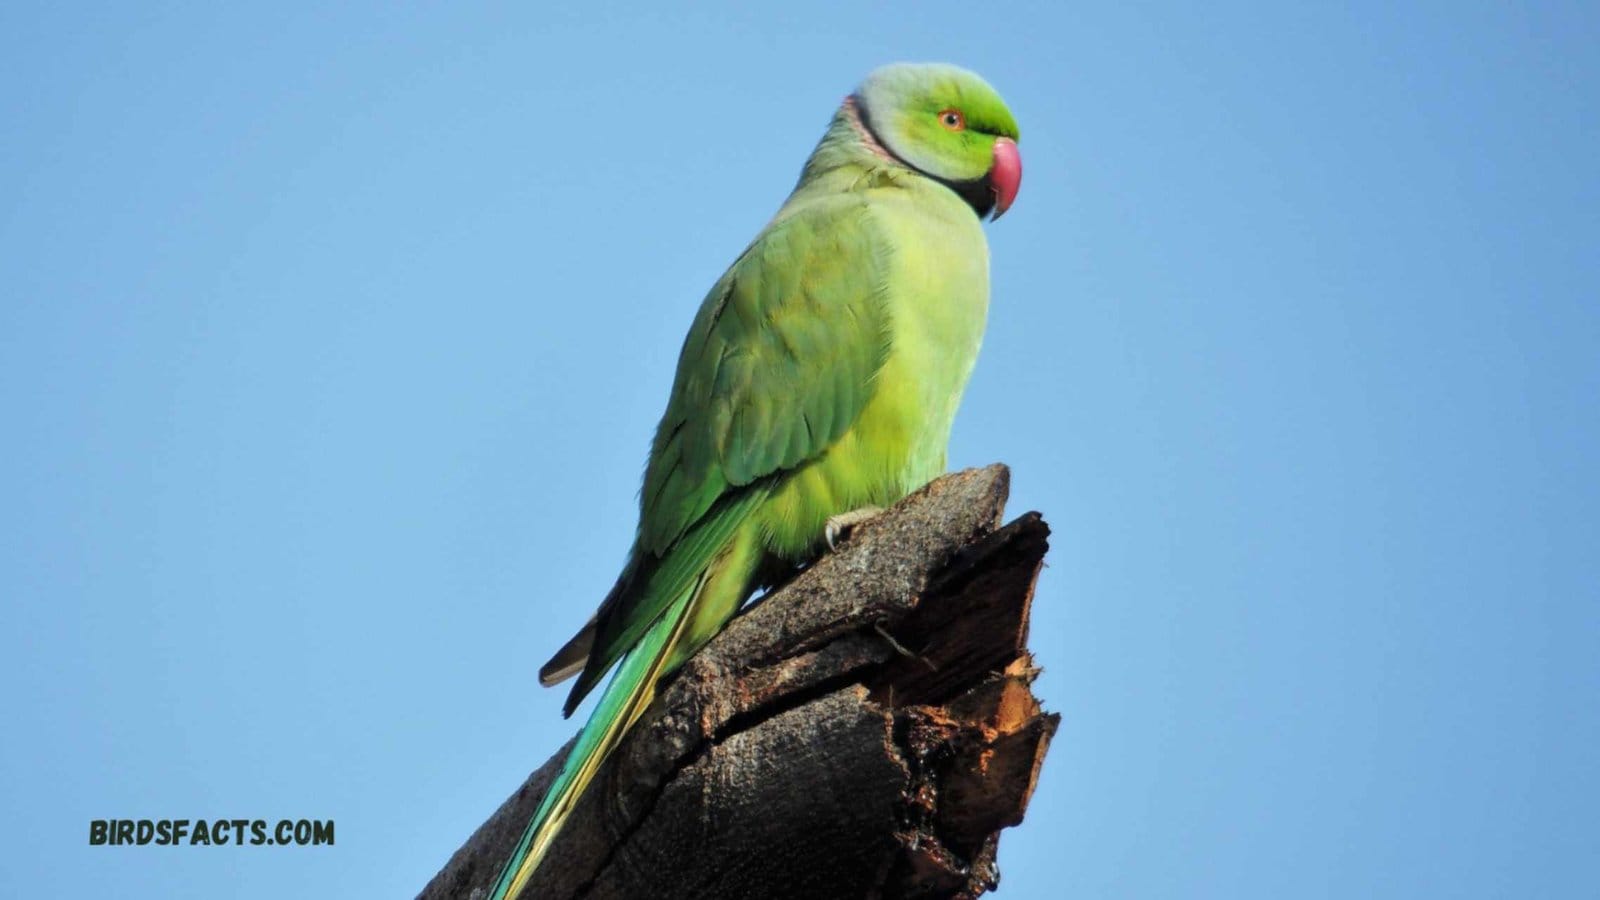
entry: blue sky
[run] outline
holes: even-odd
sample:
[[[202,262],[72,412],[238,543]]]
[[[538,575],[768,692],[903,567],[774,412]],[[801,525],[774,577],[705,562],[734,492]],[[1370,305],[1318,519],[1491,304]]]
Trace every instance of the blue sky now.
[[[1597,534],[1600,367],[1600,16],[1590,4],[1136,4],[607,6],[113,5],[11,4],[0,10],[0,417],[7,435],[0,477],[0,670],[7,696],[0,893],[17,896],[408,896],[572,728],[533,672],[609,587],[632,534],[638,476],[683,330],[704,291],[781,201],[838,100],[873,66],[896,59],[952,60],[985,74],[1017,112],[1027,173],[1016,208],[992,230],[994,296],[988,338],[951,441],[951,465],[1012,464],[1014,513],[1039,508],[1056,531],[1034,612],[1041,694],[1064,718],[1027,822],[1002,840],[1003,897],[1585,897],[1600,892]],[[333,848],[90,848],[91,818],[334,818]]]

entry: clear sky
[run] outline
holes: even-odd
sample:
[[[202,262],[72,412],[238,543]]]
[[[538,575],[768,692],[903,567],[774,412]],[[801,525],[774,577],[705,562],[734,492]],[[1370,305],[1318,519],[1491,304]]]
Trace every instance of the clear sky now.
[[[0,666],[5,688],[0,895],[147,897],[409,896],[573,727],[533,673],[605,593],[632,537],[637,481],[682,334],[703,293],[781,201],[839,99],[874,65],[900,59],[955,61],[985,74],[1018,114],[1026,176],[1014,210],[991,230],[994,297],[987,341],[953,435],[952,467],[1007,461],[1014,469],[1013,513],[1041,509],[1056,532],[1034,611],[1040,694],[1064,719],[1026,823],[1002,839],[1003,898],[1574,897],[1600,894],[1600,546],[1600,306],[1600,13],[1592,3],[1119,4],[748,4],[669,10],[658,4],[390,4],[11,4],[0,9]],[[334,848],[88,847],[88,821],[103,818],[333,818]]]

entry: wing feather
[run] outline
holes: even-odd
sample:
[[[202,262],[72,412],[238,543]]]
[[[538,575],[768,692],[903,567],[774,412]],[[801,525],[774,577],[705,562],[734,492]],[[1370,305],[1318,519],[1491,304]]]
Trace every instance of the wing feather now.
[[[870,397],[875,376],[887,356],[888,313],[886,300],[889,246],[862,196],[844,193],[816,201],[773,222],[741,256],[707,295],[683,346],[667,410],[657,430],[641,494],[641,520],[633,558],[597,614],[593,650],[569,702],[569,709],[713,559],[784,473],[825,452],[853,424]]]
[[[707,297],[685,344],[667,411],[659,427],[642,493],[640,549],[662,555],[727,492],[793,467],[824,451],[855,421],[870,394],[872,379],[886,357],[888,245],[862,197],[848,194],[827,198],[774,223],[735,263]]]

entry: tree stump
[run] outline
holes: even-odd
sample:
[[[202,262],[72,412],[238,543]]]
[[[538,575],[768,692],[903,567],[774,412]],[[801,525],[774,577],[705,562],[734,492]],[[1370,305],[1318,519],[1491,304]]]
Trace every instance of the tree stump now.
[[[1059,716],[1043,713],[1030,687],[1037,672],[1026,646],[1030,601],[1047,547],[1048,527],[1036,512],[1000,526],[1010,478],[1006,466],[995,465],[942,477],[854,531],[846,542],[749,607],[674,676],[595,778],[531,882],[527,898],[714,900],[718,898],[972,898],[996,886],[998,831],[1021,822]],[[466,842],[421,893],[427,899],[485,897],[569,749],[570,743],[530,777]]]

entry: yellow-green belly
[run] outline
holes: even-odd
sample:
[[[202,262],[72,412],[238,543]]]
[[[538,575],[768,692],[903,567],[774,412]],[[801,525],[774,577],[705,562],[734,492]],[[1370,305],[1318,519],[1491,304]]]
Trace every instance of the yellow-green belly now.
[[[815,553],[828,517],[863,507],[886,507],[944,472],[952,421],[981,344],[988,306],[988,262],[986,242],[976,217],[951,193],[946,205],[941,197],[907,196],[905,192],[888,192],[874,199],[881,225],[894,238],[889,298],[892,339],[888,357],[878,374],[872,396],[851,428],[822,455],[787,475],[761,510],[758,526],[769,551],[796,561]]]

